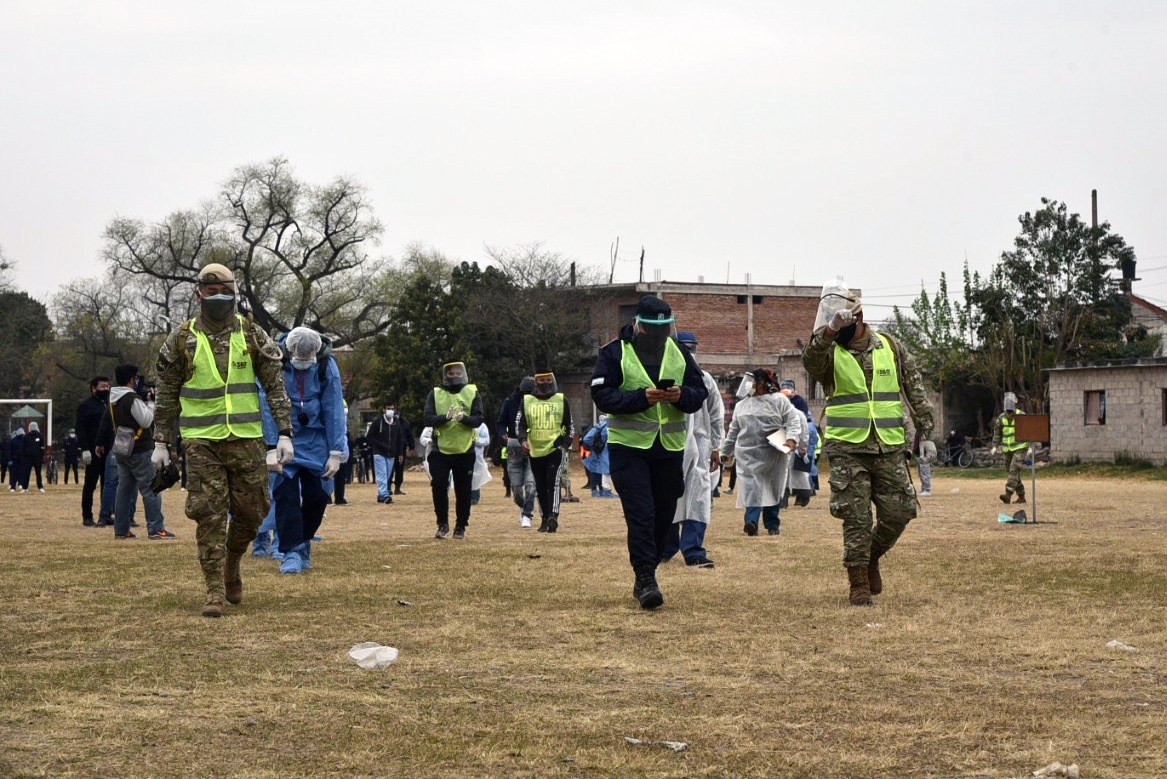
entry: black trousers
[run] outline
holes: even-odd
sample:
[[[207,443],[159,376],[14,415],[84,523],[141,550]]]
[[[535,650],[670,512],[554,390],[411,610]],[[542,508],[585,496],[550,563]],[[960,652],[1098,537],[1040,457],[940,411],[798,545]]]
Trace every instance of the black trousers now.
[[[404,455],[400,455],[395,458],[393,477],[394,492],[400,493],[404,475]]]
[[[627,525],[629,558],[634,570],[648,569],[655,570],[668,534],[672,528],[677,502],[684,493],[683,452],[671,452],[661,447],[658,439],[651,450],[640,450],[609,444],[609,458],[612,481],[619,494]]]
[[[81,504],[83,519],[88,520],[93,520],[93,493],[99,484],[104,485],[105,456],[99,457],[92,453],[92,458],[89,464],[85,468],[81,500]]]
[[[475,452],[472,446],[467,452],[460,454],[444,454],[435,448],[430,454],[427,461],[429,465],[433,503],[438,527],[449,525],[449,482],[452,474],[455,497],[455,514],[457,527],[466,527],[469,522],[471,506],[471,494],[473,471],[475,464]]]
[[[530,463],[536,486],[536,496],[539,507],[541,519],[558,518],[560,506],[560,485],[563,467],[563,451],[557,448],[545,457],[530,457]]]

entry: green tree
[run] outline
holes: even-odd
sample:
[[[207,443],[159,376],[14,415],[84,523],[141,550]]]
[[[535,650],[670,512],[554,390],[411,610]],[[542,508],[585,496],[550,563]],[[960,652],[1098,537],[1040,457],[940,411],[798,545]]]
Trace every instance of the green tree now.
[[[1131,320],[1130,306],[1111,274],[1135,259],[1135,252],[1106,222],[1095,228],[1067,210],[1066,204],[1043,198],[1041,210],[1019,216],[1021,230],[1011,251],[1005,251],[987,279],[970,284],[967,293],[985,381],[999,391],[1014,391],[1030,410],[1045,410],[1047,398],[1046,370],[1060,362],[1115,358],[1149,353],[1155,344],[1145,336],[1124,337]]]
[[[42,379],[41,362],[37,354],[43,345],[52,341],[53,336],[52,323],[43,304],[21,291],[0,291],[0,321],[4,322],[5,336],[0,341],[0,398],[38,397],[44,389]]]

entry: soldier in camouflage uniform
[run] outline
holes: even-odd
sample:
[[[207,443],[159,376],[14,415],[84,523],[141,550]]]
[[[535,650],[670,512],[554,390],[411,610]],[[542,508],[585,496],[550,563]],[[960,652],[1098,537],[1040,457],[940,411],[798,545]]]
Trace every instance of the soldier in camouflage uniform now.
[[[161,468],[170,462],[168,447],[178,423],[188,473],[186,515],[198,523],[196,534],[200,562],[206,582],[207,598],[201,614],[208,617],[222,616],[226,602],[237,604],[242,601],[241,560],[271,504],[264,470],[265,452],[256,379],[263,387],[279,432],[279,443],[266,457],[268,469],[277,470],[294,457],[291,441],[291,409],[282,378],[281,350],[257,325],[236,313],[236,293],[233,272],[220,264],[209,264],[199,272],[197,297],[201,313],[172,332],[161,348],[157,364],[157,390],[154,465]]]
[[[1016,503],[1026,503],[1025,488],[1022,478],[1022,468],[1028,443],[1016,440],[1016,415],[1023,413],[1017,409],[1017,399],[1014,393],[1006,392],[1003,401],[1003,412],[994,420],[993,446],[990,453],[995,456],[999,450],[1004,453],[1007,478],[1005,492],[998,497],[1004,503],[1009,504],[1015,492],[1017,497]]]
[[[921,440],[932,447],[933,410],[913,358],[903,346],[886,335],[873,331],[863,323],[861,301],[838,282],[825,286],[813,335],[803,354],[803,363],[810,375],[822,384],[827,394],[824,453],[829,457],[831,494],[830,512],[843,521],[844,559],[850,585],[849,602],[853,605],[869,605],[882,588],[879,561],[894,545],[912,518],[916,517],[917,499],[907,465],[902,397],[906,399]],[[873,528],[870,504],[875,503],[876,519]]]

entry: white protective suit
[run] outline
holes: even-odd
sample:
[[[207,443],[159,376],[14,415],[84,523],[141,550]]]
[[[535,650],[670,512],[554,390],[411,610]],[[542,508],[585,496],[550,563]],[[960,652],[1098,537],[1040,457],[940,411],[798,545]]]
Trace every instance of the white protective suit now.
[[[711,494],[716,471],[709,471],[712,450],[720,450],[724,436],[724,405],[719,388],[709,372],[703,370],[702,374],[708,396],[700,411],[686,416],[686,447],[684,452],[683,469],[685,481],[685,493],[678,502],[674,520],[674,524],[689,520],[708,524],[711,517]]]
[[[477,437],[475,443],[475,465],[472,478],[472,490],[479,490],[493,478],[486,463],[485,452],[490,443],[490,434],[489,427],[484,423],[477,428]]]
[[[740,399],[735,407],[728,434],[722,448],[722,456],[734,456],[737,472],[736,495],[738,508],[777,505],[786,493],[789,470],[789,456],[772,447],[767,440],[767,435],[784,428],[789,439],[800,442],[807,436],[805,417],[781,392]]]

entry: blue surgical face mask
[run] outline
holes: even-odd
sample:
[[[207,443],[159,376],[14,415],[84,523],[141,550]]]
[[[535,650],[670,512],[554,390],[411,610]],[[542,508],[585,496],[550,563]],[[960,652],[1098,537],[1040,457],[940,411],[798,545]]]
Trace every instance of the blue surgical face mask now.
[[[395,413],[393,409],[389,409],[384,411],[384,415],[386,419],[392,419]]]
[[[305,359],[296,359],[294,358],[289,361],[293,367],[298,370],[306,370],[312,367],[316,364],[315,358]]]

